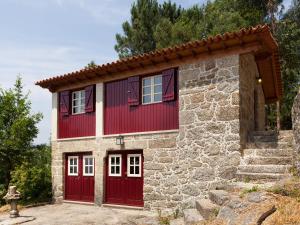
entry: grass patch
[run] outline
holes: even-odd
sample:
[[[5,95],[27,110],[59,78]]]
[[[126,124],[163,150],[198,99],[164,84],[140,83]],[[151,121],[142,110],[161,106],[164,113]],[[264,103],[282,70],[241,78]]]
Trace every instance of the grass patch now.
[[[245,189],[240,193],[240,197],[243,198],[246,194],[254,192],[258,192],[259,191],[259,187],[257,186],[253,186],[253,187],[249,189]]]

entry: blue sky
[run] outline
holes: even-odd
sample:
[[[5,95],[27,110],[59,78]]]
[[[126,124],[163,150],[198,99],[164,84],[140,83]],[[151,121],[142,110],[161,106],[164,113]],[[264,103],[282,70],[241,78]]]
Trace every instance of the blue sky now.
[[[18,74],[22,76],[26,91],[30,91],[30,98],[32,102],[32,112],[43,112],[44,118],[38,125],[40,132],[34,143],[49,143],[50,130],[51,94],[46,90],[44,90],[34,85],[35,81],[51,76],[59,75],[82,68],[93,59],[98,64],[100,64],[117,59],[117,55],[114,49],[115,41],[115,34],[122,31],[121,24],[130,17],[130,7],[134,0],[0,0],[0,87],[7,88],[12,86]],[[173,0],[177,3],[185,7],[206,2],[206,0]],[[291,0],[283,0],[286,7],[290,5]]]

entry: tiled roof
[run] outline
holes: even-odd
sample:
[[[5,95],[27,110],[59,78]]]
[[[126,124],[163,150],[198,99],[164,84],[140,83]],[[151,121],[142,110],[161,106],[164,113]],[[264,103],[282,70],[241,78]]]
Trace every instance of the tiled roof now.
[[[280,67],[278,55],[278,46],[270,31],[270,28],[266,25],[258,25],[257,27],[245,28],[235,32],[229,32],[205,39],[193,41],[167,48],[161,49],[147,53],[131,57],[125,58],[109,63],[99,65],[93,68],[87,68],[42,80],[36,82],[35,84],[54,92],[58,87],[62,87],[70,82],[78,82],[87,79],[94,79],[104,75],[108,75],[136,69],[141,69],[151,66],[155,66],[161,63],[168,63],[177,60],[187,59],[190,57],[197,57],[200,55],[205,55],[209,56],[213,53],[222,51],[225,53],[232,54],[232,49],[244,49],[249,48],[249,52],[255,51],[255,56],[260,59],[268,57],[269,59],[271,56],[272,71],[268,71],[274,78],[274,85],[276,85],[276,98],[280,98],[282,94],[282,87],[280,75]],[[248,47],[257,45],[260,47],[255,50]]]

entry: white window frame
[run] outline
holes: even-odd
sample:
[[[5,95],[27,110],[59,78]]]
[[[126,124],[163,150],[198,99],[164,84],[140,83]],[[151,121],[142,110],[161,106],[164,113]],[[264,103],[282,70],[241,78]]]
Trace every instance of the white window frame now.
[[[122,175],[122,155],[120,154],[110,154],[109,157],[109,166],[108,164],[109,168],[109,176],[114,177],[121,177]],[[111,158],[113,157],[119,157],[120,159],[120,166],[119,164],[120,169],[118,174],[114,173],[116,174],[112,174],[111,171]],[[114,166],[116,166],[115,164]]]
[[[79,156],[68,156],[68,176],[78,176],[79,172]],[[77,163],[76,168],[77,166],[77,173],[70,173],[70,167],[71,169],[70,160],[72,159],[77,159]],[[73,169],[75,165],[72,165]]]
[[[83,176],[94,176],[94,157],[91,155],[87,155],[83,156]],[[92,165],[87,165],[85,164],[85,160],[86,158],[91,159],[92,159]],[[92,169],[92,173],[88,173],[90,172],[86,173],[85,171],[85,167],[88,166],[88,168],[92,166],[93,170]]]
[[[142,166],[141,161],[142,157],[141,154],[128,154],[127,157],[127,177],[141,177],[141,171],[142,169],[141,164]],[[135,160],[134,163],[134,172],[135,170],[135,166],[139,166],[139,174],[130,174],[130,157],[139,157],[139,164],[135,164]]]
[[[161,87],[161,92],[158,92],[154,93],[154,87],[159,85],[155,85],[154,82],[155,78],[157,77],[161,77],[161,80],[162,82],[162,75],[160,74],[158,75],[157,75],[146,77],[142,79],[142,104],[144,105],[158,103],[162,102],[162,100],[158,101],[154,101],[154,95],[156,94],[160,94],[162,95],[162,87],[163,89],[162,84],[163,82],[160,83]],[[150,86],[146,86],[146,87],[150,87],[150,98],[151,98],[150,102],[145,103],[144,100],[144,96],[148,96],[148,94],[146,95],[144,95],[144,90],[143,92],[144,86],[144,80],[147,80],[145,79],[150,79]]]
[[[85,113],[85,90],[83,89],[84,90],[73,91],[72,94],[72,115],[82,114]],[[74,108],[79,108],[79,109],[83,108],[83,111],[80,111],[76,113],[74,112]],[[76,93],[80,94],[79,95],[79,98],[74,98],[75,94]],[[75,106],[73,102],[77,100],[78,101],[78,105]],[[80,103],[84,102],[83,103],[83,104]],[[83,98],[83,102],[82,100]]]

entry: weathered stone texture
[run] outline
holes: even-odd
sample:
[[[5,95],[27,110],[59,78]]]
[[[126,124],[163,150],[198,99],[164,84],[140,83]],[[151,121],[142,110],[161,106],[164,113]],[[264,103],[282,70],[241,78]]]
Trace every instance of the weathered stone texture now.
[[[300,88],[299,91],[294,100],[292,111],[292,121],[293,125],[294,145],[294,152],[295,156],[293,162],[297,169],[298,175],[300,175]]]

